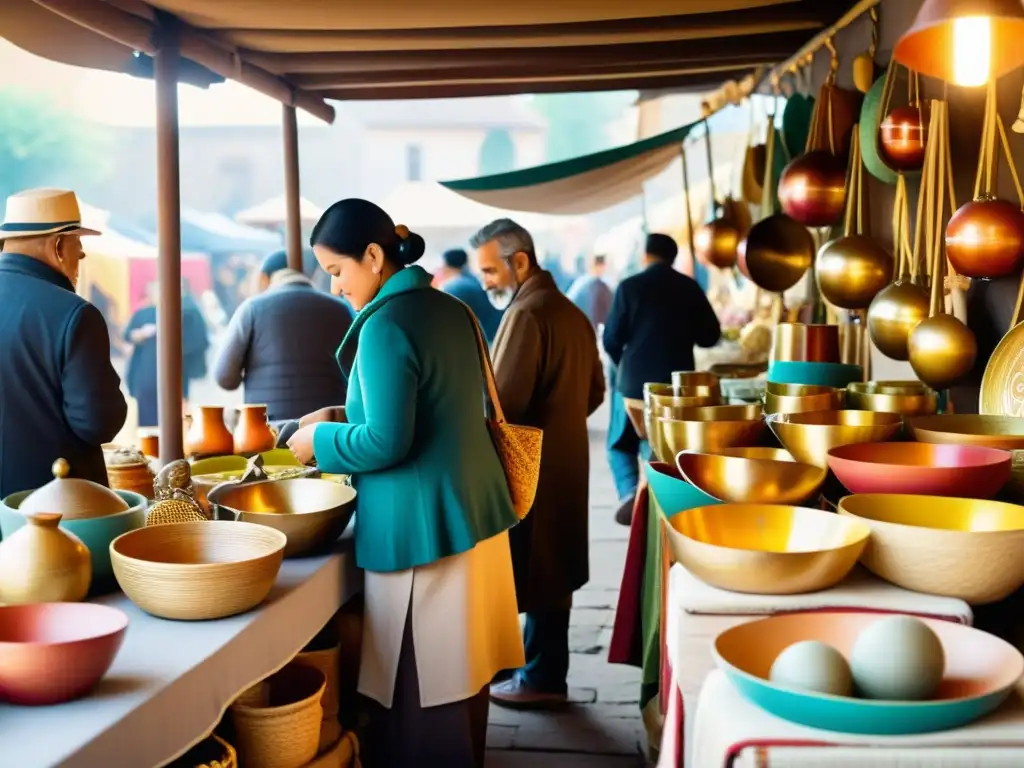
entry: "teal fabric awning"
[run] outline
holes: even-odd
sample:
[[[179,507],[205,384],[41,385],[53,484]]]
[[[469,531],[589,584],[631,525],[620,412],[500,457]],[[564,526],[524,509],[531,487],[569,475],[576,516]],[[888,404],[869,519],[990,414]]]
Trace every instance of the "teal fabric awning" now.
[[[601,210],[640,195],[645,181],[661,172],[674,160],[680,156],[682,143],[699,121],[631,144],[571,159],[509,172],[461,180],[442,182],[443,186],[467,198],[499,209],[555,215],[585,214]]]

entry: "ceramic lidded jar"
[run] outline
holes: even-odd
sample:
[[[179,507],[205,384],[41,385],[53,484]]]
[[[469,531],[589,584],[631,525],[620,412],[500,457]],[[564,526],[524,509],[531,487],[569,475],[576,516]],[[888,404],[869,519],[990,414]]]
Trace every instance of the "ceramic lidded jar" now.
[[[266,405],[241,405],[239,409],[238,423],[234,432],[234,453],[239,455],[250,456],[274,449],[276,441],[276,437],[268,422]]]
[[[127,510],[129,506],[125,500],[109,488],[87,480],[68,477],[71,468],[65,459],[57,459],[52,466],[53,480],[30,494],[20,505],[19,510],[26,516],[38,513],[48,513],[59,512],[64,520],[76,520],[89,519],[106,516]]]
[[[192,414],[190,426],[185,437],[185,453],[190,458],[198,458],[228,455],[232,455],[234,444],[231,432],[227,427],[224,420],[224,408],[220,406],[198,406],[197,413]]]
[[[133,448],[118,447],[108,451],[104,450],[104,457],[111,489],[129,491],[139,493],[146,498],[152,498],[154,476],[148,461],[142,452]]]
[[[28,516],[28,523],[0,543],[0,603],[9,605],[48,602],[76,602],[86,598],[91,582],[91,558],[89,550],[77,536],[59,527],[61,514],[38,513]]]

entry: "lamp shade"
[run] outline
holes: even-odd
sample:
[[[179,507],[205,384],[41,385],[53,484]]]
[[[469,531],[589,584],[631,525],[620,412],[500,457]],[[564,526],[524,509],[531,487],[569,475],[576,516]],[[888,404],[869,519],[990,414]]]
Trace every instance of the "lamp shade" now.
[[[1024,65],[1024,4],[1019,0],[925,0],[909,30],[897,41],[892,56],[897,62],[918,73],[952,83],[969,86],[982,85]]]

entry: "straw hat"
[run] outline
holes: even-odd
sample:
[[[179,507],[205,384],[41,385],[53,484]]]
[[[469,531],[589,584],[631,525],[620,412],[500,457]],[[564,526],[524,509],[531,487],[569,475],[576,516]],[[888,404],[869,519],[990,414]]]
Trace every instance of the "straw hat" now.
[[[34,237],[57,234],[76,235],[100,235],[98,231],[83,227],[78,199],[73,191],[47,188],[22,191],[7,198],[4,221],[0,228],[0,240],[11,238]]]

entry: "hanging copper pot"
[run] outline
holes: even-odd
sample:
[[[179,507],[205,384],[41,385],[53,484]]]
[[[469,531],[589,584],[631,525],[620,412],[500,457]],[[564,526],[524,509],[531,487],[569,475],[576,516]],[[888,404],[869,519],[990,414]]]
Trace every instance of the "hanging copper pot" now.
[[[733,222],[725,218],[718,218],[704,225],[694,234],[694,246],[697,257],[704,264],[718,268],[730,268],[737,262],[737,250],[741,237],[740,231]]]
[[[807,228],[785,214],[775,214],[755,224],[747,235],[745,251],[745,264],[751,280],[761,289],[774,293],[781,293],[794,286],[811,266],[815,251],[813,238]]]
[[[1024,262],[1024,216],[1019,207],[1006,201],[987,197],[981,197],[960,207],[948,222],[945,233],[946,253],[953,267],[959,274],[973,278],[1000,278],[1016,273]]]
[[[868,309],[867,318],[868,329],[872,342],[885,356],[895,360],[907,361],[909,355],[908,342],[910,332],[929,315],[929,294],[925,288],[908,280],[901,280],[885,287],[875,296]]]
[[[815,267],[815,274],[820,292],[826,300],[838,308],[852,310],[868,308],[874,298],[892,280],[894,268],[892,256],[872,238],[864,235],[854,234],[831,240],[819,250]]]
[[[807,227],[822,227],[834,225],[843,211],[845,201],[846,169],[844,161],[826,151],[813,151],[794,159],[785,169],[779,182],[778,195],[783,212],[797,222]]]
[[[928,115],[926,110],[915,106],[904,106],[892,109],[879,126],[879,144],[886,163],[892,168],[898,171],[921,170],[925,158]]]

